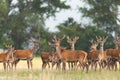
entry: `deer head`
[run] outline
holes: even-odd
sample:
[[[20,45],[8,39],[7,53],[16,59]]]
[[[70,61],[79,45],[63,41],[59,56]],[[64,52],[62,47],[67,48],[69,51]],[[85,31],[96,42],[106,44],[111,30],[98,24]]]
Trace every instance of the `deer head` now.
[[[92,40],[94,39],[90,40],[90,41],[92,44],[90,48],[91,52],[93,50],[97,50],[97,47],[99,43],[100,39],[97,37],[96,36],[96,41]]]
[[[120,47],[120,37],[117,37],[116,40],[112,41],[115,43],[116,47],[116,49],[119,49]]]
[[[10,60],[10,57],[13,61],[13,54],[15,51],[13,47],[11,46],[13,45],[6,45],[7,49],[8,47],[8,53],[7,51],[8,57],[7,55],[7,60]]]
[[[100,45],[101,47],[105,45],[104,44],[106,41],[108,37],[109,36],[105,37],[100,37],[99,39]]]
[[[68,35],[67,37],[67,41],[70,45],[72,50],[74,50],[74,46],[76,42],[76,41],[80,38],[75,36],[75,38],[71,39],[71,37],[70,39]]]
[[[36,41],[32,39],[31,40],[34,46],[33,51],[36,52],[39,48],[39,41]]]
[[[61,41],[65,38],[65,34],[62,38],[57,38],[56,35],[54,35],[52,40],[55,46],[60,46]]]

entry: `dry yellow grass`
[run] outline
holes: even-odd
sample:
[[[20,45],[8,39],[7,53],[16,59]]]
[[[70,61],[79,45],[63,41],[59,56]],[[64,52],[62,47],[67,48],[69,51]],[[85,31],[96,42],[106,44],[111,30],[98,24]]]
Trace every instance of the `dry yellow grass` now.
[[[33,62],[33,69],[41,69],[42,61],[41,63],[41,58],[39,57],[35,57],[32,62]],[[27,64],[26,60],[20,60],[20,61],[17,65],[17,70],[24,69],[29,69],[27,68]],[[3,70],[3,65],[4,64],[0,63],[0,70]]]
[[[88,73],[83,72],[80,70],[75,71],[71,70],[72,71],[68,70],[66,72],[58,71],[54,69],[54,70],[49,69],[42,71],[41,67],[42,65],[41,59],[38,56],[36,59],[36,56],[33,60],[33,71],[28,71],[27,66],[27,62],[25,61],[20,61],[17,66],[17,70],[16,71],[12,71],[4,72],[3,67],[2,63],[1,65],[0,63],[0,80],[120,80],[120,74],[119,76],[120,71],[113,71],[103,70],[100,72],[101,71],[96,71],[96,72],[92,70],[88,71],[90,72]]]

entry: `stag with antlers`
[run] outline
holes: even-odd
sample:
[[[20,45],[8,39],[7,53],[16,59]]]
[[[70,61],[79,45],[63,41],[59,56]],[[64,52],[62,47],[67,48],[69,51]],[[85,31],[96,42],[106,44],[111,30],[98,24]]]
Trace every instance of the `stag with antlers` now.
[[[95,69],[96,72],[97,67],[97,63],[99,63],[100,69],[100,71],[102,66],[103,68],[103,63],[105,62],[106,54],[104,50],[104,43],[106,42],[107,36],[106,38],[102,37],[98,37],[100,38],[96,37],[97,39],[97,41],[93,41],[92,39],[91,43],[92,41],[92,45],[90,49],[91,50],[90,53],[89,52],[87,59],[88,57],[88,62],[92,65],[92,69],[94,65]],[[97,47],[100,42],[100,50],[97,50]]]
[[[106,50],[107,62],[108,69],[110,70],[111,66],[113,70],[115,68],[116,71],[117,69],[117,63],[118,61],[120,66],[120,46],[119,48],[120,44],[120,38],[118,36],[115,41],[114,39],[114,42],[116,46],[116,48],[114,49],[108,49]]]
[[[92,43],[92,44],[90,48],[90,52],[87,57],[89,65],[90,66],[91,65],[92,70],[94,68],[96,72],[97,67],[97,63],[98,59],[99,51],[97,48],[98,44],[99,44],[99,40],[97,36],[96,38],[97,40],[96,41],[92,40],[89,41]]]
[[[80,37],[75,36],[73,39],[68,36],[67,37],[67,42],[70,44],[71,50],[75,50],[75,44],[79,38]],[[77,62],[68,62],[69,69],[72,68],[73,70],[73,66],[77,65]]]
[[[74,62],[78,61],[79,63],[79,65],[85,66],[86,70],[87,73],[88,71],[88,67],[86,63],[87,59],[86,61],[87,57],[87,53],[85,51],[79,50],[67,50],[60,47],[60,42],[61,44],[62,39],[64,39],[65,36],[63,36],[63,38],[60,39],[55,36],[54,37],[54,41],[53,39],[54,43],[55,47],[56,47],[56,51],[63,64],[62,67],[63,70],[66,70],[66,62]]]

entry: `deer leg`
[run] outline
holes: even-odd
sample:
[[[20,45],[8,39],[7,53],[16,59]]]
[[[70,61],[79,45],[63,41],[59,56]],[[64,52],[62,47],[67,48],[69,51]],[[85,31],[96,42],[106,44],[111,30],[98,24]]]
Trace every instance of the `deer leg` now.
[[[86,73],[88,73],[89,68],[89,64],[88,63],[84,63],[86,64]]]
[[[97,63],[95,61],[94,69],[96,72],[97,68]]]
[[[45,69],[46,65],[46,62],[43,62],[42,66],[42,70]]]
[[[61,62],[59,60],[57,63],[57,68],[58,70],[62,67],[60,66]]]
[[[70,70],[70,62],[68,62],[68,66]]]
[[[16,71],[16,67],[19,61],[19,59],[18,59],[14,61],[12,65],[14,65]]]
[[[31,61],[27,60],[28,70],[30,69],[30,62]]]
[[[33,69],[32,66],[33,68],[32,60],[30,60],[31,71]]]
[[[7,63],[3,62],[4,71],[6,71],[6,64]]]
[[[71,68],[72,70],[74,66],[74,62],[71,62]]]
[[[63,66],[62,70],[65,71],[66,69],[66,64],[64,60],[63,62]]]
[[[120,69],[120,59],[119,61],[119,71]]]
[[[52,70],[54,68],[55,62],[52,62]],[[57,67],[56,66],[56,68],[57,68]]]
[[[11,68],[8,60],[7,65],[7,70]]]
[[[115,71],[117,71],[117,62],[115,62]]]
[[[50,66],[49,62],[47,62],[48,66],[49,69],[50,67]]]

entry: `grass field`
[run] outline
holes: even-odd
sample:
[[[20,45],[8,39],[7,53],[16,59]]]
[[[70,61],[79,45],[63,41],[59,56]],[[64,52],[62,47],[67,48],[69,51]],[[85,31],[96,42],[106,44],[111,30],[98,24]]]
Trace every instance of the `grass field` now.
[[[103,70],[100,72],[101,71],[96,71],[96,72],[92,70],[91,69],[88,73],[82,72],[80,71],[82,70],[72,71],[72,70],[70,71],[68,70],[65,72],[54,70],[49,69],[42,71],[41,67],[42,63],[40,58],[34,58],[33,61],[33,71],[28,71],[26,61],[20,61],[17,66],[17,70],[16,71],[12,71],[4,72],[2,62],[0,65],[0,80],[120,80],[120,71],[113,71]]]

